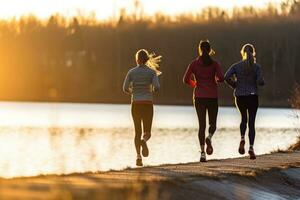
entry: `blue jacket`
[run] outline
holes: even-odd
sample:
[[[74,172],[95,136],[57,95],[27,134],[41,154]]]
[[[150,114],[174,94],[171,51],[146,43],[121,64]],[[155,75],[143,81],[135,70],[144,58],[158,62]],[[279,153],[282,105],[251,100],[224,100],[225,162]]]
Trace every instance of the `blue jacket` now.
[[[258,85],[263,86],[265,83],[262,73],[260,65],[256,63],[254,63],[253,68],[254,69],[247,73],[245,69],[245,61],[240,61],[240,62],[233,64],[228,70],[225,75],[225,82],[229,85],[234,89],[234,94],[236,97],[241,96],[258,95],[257,86]]]

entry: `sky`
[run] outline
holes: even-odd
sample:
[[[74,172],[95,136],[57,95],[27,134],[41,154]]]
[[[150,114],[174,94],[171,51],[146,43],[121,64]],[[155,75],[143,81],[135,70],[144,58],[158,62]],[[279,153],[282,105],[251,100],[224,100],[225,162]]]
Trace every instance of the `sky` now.
[[[77,15],[79,10],[82,14],[86,15],[91,12],[95,13],[97,19],[103,20],[115,17],[117,16],[120,9],[125,8],[129,14],[134,9],[134,0],[0,0],[0,18],[6,18],[19,17],[23,15],[33,14],[41,18],[46,18],[55,13],[59,13],[69,17]],[[229,9],[234,7],[238,7],[250,5],[260,8],[266,6],[269,2],[278,3],[283,0],[205,0],[140,0],[145,14],[151,15],[157,12],[161,12],[169,15],[199,11],[199,9],[209,6],[217,6],[223,8]]]

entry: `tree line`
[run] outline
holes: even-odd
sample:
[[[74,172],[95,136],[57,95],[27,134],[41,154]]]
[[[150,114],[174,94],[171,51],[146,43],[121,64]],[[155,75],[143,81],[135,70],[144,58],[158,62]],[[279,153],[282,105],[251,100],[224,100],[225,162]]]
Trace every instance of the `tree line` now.
[[[128,70],[135,65],[134,55],[138,49],[143,48],[163,56],[161,66],[162,75],[160,76],[161,90],[155,101],[162,104],[191,104],[192,90],[182,84],[182,77],[188,64],[197,56],[198,43],[202,39],[209,39],[216,53],[214,58],[220,62],[224,71],[240,59],[240,48],[245,43],[252,43],[257,49],[257,62],[261,64],[266,81],[266,86],[260,91],[261,97],[261,104],[267,106],[288,106],[294,83],[300,82],[300,67],[297,59],[300,54],[300,2],[295,0],[286,0],[280,6],[271,4],[266,8],[260,10],[250,7],[235,9],[231,12],[217,8],[207,8],[196,13],[174,16],[166,16],[159,13],[153,16],[145,16],[139,12],[128,15],[122,10],[117,21],[105,22],[97,21],[93,16],[68,19],[59,15],[53,15],[47,20],[41,20],[34,16],[26,16],[19,19],[0,20],[0,100],[29,101],[91,102],[120,103],[128,103],[130,98],[122,93],[122,82]],[[232,91],[224,85],[220,86],[220,105],[232,105]]]

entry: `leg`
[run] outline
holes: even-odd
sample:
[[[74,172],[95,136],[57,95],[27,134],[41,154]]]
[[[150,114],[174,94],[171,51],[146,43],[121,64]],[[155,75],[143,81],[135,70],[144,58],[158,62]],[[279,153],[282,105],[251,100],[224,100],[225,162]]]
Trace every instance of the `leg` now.
[[[201,152],[204,152],[205,141],[205,137],[206,121],[206,107],[201,100],[201,99],[196,98],[195,101],[195,106],[198,118],[199,127],[198,136],[199,141],[201,149]]]
[[[211,139],[216,130],[216,125],[218,109],[218,100],[216,99],[209,99],[208,102],[207,107],[208,111],[209,123],[209,134],[207,138],[205,139],[206,145],[206,152],[209,156],[210,155],[213,153],[213,148]]]
[[[248,112],[249,120],[248,124],[249,130],[249,139],[250,147],[254,148],[253,147],[255,138],[255,122],[258,106],[258,97],[256,96],[251,96],[251,99],[249,99],[248,106]]]
[[[144,131],[143,138],[141,141],[142,150],[142,154],[145,158],[146,157],[149,155],[149,150],[146,142],[150,139],[151,135],[151,131],[153,115],[153,105],[151,104],[145,104],[141,106],[143,106],[142,113],[143,129]]]
[[[151,132],[153,117],[153,105],[151,104],[146,104],[142,114],[143,128],[144,133],[143,138],[143,139],[145,142],[149,140],[151,136]]]
[[[139,105],[135,104],[132,104],[131,111],[134,123],[135,132],[135,136],[134,141],[137,155],[140,155],[140,149],[141,139],[142,131],[141,122],[142,118],[141,118]]]
[[[248,133],[249,138],[249,142],[250,144],[248,154],[249,152],[250,158],[252,160],[256,159],[256,154],[255,156],[253,145],[254,145],[255,133],[255,120],[258,107],[258,100],[257,96],[250,96],[248,100],[248,113],[249,119],[248,123],[249,129],[249,135]]]
[[[211,138],[215,132],[216,130],[216,126],[218,110],[218,101],[217,99],[213,99],[209,104],[208,109],[209,125],[209,131],[208,129],[210,138],[211,140]]]
[[[245,135],[247,123],[247,108],[245,104],[244,99],[243,97],[236,97],[236,102],[235,100],[236,106],[240,112],[241,116],[240,131],[241,137],[243,140]]]
[[[236,106],[240,112],[241,116],[240,130],[241,138],[240,144],[239,147],[238,152],[243,155],[245,152],[245,147],[244,149],[245,143],[245,138],[244,140],[245,134],[247,123],[247,108],[246,106],[244,97],[236,97],[236,102],[235,100]]]

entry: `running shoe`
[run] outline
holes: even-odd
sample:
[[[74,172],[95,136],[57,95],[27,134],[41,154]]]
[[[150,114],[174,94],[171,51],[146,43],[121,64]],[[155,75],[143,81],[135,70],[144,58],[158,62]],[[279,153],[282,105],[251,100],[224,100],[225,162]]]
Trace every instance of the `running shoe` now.
[[[245,154],[245,147],[244,149],[245,144],[245,140],[241,140],[240,143],[238,151],[241,155]]]
[[[139,166],[143,166],[142,159],[141,158],[137,158],[136,161],[136,165]]]
[[[249,151],[248,152],[251,160],[255,160],[256,158],[256,156],[253,149],[249,149]]]
[[[207,145],[206,149],[206,153],[209,155],[211,155],[213,153],[213,149],[211,141],[212,140],[207,137],[205,141],[206,143],[206,147]]]
[[[206,162],[206,156],[205,152],[201,152],[200,162]]]
[[[149,153],[149,148],[148,150],[147,143],[143,140],[141,140],[142,154],[144,157],[148,157]]]

